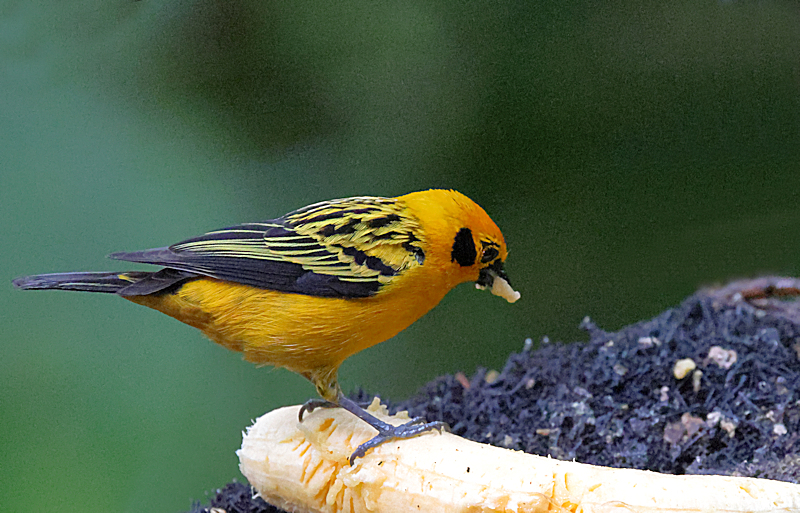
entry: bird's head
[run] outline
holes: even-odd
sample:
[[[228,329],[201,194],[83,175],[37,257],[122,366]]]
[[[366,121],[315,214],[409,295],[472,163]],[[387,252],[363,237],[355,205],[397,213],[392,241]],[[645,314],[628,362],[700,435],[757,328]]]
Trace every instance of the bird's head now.
[[[465,282],[475,282],[477,288],[486,289],[512,303],[519,299],[520,294],[510,286],[504,267],[508,252],[504,238],[499,228],[480,206],[463,194],[449,190],[430,190],[410,194],[402,198],[412,207],[420,223],[434,261],[429,262],[449,277],[453,285]]]

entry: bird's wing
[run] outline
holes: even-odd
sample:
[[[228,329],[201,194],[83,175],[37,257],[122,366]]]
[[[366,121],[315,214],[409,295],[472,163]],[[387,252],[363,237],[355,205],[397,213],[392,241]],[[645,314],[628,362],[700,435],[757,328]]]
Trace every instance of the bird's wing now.
[[[153,264],[261,288],[316,296],[353,298],[370,296],[409,268],[424,262],[423,242],[419,224],[396,200],[389,198],[357,197],[314,204],[271,221],[243,224],[211,232],[167,247],[136,252],[111,254],[110,258]]]

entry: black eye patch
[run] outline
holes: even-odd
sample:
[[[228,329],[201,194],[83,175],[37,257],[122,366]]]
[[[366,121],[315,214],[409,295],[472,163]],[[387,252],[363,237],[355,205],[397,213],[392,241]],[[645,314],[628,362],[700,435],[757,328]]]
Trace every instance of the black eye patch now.
[[[456,235],[454,241],[451,253],[451,262],[456,262],[463,267],[474,265],[477,257],[477,252],[471,230],[467,228],[461,228]]]
[[[498,257],[499,253],[497,248],[489,246],[491,247],[484,249],[481,259],[481,263],[487,263],[492,261]]]

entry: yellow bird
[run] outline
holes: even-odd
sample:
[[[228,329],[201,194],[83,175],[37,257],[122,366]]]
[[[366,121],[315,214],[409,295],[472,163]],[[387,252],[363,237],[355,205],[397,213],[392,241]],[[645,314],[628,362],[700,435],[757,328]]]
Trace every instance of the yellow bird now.
[[[133,302],[158,310],[198,329],[219,344],[241,353],[250,362],[287,368],[311,380],[322,399],[307,401],[299,416],[318,407],[340,406],[372,425],[379,434],[354,452],[349,462],[387,439],[412,437],[424,431],[446,427],[440,422],[425,423],[419,418],[397,428],[382,422],[342,394],[336,374],[341,363],[353,354],[393,337],[437,305],[450,289],[463,282],[473,282],[514,303],[520,295],[510,287],[503,266],[508,253],[503,235],[483,209],[467,197],[453,190],[426,190],[394,198],[356,197],[315,203],[273,220],[243,224],[211,232],[167,247],[109,255],[112,259],[160,265],[163,269],[153,272],[84,272],[45,274],[18,278],[12,283],[20,289],[53,289],[114,293]]]

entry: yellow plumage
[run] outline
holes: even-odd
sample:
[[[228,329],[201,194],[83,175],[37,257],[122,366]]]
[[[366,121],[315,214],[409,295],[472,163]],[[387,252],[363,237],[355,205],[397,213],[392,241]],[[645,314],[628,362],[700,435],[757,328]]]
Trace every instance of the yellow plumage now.
[[[288,368],[312,381],[323,400],[346,407],[337,380],[337,369],[347,357],[398,334],[434,307],[456,284],[473,281],[513,302],[520,296],[508,287],[502,265],[508,255],[503,235],[484,210],[467,197],[455,191],[430,190],[393,198],[358,197],[319,203],[264,223],[251,223],[220,230],[164,248],[111,255],[117,259],[159,264],[165,268],[156,273],[69,273],[28,277],[14,281],[19,288],[49,288],[114,292],[134,302],[162,312],[201,330],[212,340],[232,350],[241,351],[249,362]]]

